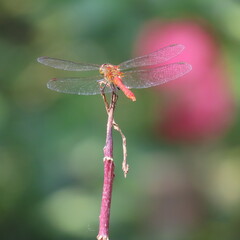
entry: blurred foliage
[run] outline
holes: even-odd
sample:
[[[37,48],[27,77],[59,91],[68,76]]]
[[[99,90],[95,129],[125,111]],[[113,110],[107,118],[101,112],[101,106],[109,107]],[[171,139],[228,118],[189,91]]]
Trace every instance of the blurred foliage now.
[[[102,149],[104,145],[106,117],[105,110],[100,96],[80,96],[66,95],[52,92],[46,88],[46,81],[53,77],[76,75],[42,66],[35,61],[37,57],[46,55],[53,57],[100,64],[106,62],[117,63],[131,58],[135,41],[139,30],[146,21],[156,18],[167,20],[188,18],[205,20],[212,26],[219,41],[231,75],[231,82],[237,110],[240,103],[240,56],[239,52],[240,32],[240,5],[237,1],[209,0],[158,1],[130,0],[115,1],[107,0],[86,0],[76,1],[44,0],[40,1],[26,0],[19,1],[4,0],[0,2],[0,193],[0,240],[28,240],[93,239],[97,235],[103,173],[102,158]],[[114,185],[110,231],[112,239],[184,239],[203,240],[210,239],[227,240],[240,238],[239,226],[240,222],[240,149],[239,145],[240,131],[239,111],[235,113],[236,118],[228,133],[216,142],[204,145],[186,146],[168,144],[154,134],[155,114],[157,109],[161,110],[161,103],[151,89],[135,91],[138,102],[133,103],[121,95],[115,117],[128,139],[128,156],[130,171],[128,178],[124,179],[121,170],[121,138],[115,133],[116,176]]]

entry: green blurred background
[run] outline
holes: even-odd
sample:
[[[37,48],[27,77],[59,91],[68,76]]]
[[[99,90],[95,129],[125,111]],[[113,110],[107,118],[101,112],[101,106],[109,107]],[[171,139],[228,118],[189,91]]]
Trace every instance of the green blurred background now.
[[[170,141],[155,130],[164,107],[161,94],[149,89],[134,91],[138,100],[134,103],[120,95],[115,118],[120,125],[127,138],[130,169],[129,176],[125,180],[121,170],[122,152],[121,139],[118,133],[114,133],[114,155],[116,163],[116,175],[114,184],[110,230],[110,239],[165,239],[169,240],[182,239],[204,240],[209,239],[240,239],[240,124],[239,115],[240,93],[240,54],[239,50],[240,34],[239,26],[240,18],[240,4],[236,1],[202,0],[164,1],[124,0],[120,1],[104,0],[67,1],[53,0],[34,1],[30,0],[1,0],[0,5],[0,240],[57,240],[94,239],[98,232],[98,218],[100,206],[103,174],[102,151],[105,141],[106,112],[100,96],[80,96],[60,94],[46,89],[46,83],[50,78],[64,76],[79,76],[75,73],[66,72],[45,67],[36,62],[36,57],[45,56],[100,64],[107,62],[118,63],[133,57],[136,42],[143,25],[153,19],[168,21],[176,19],[204,19],[214,30],[228,72],[231,92],[234,105],[234,117],[225,131],[213,140],[206,139],[199,142]]]

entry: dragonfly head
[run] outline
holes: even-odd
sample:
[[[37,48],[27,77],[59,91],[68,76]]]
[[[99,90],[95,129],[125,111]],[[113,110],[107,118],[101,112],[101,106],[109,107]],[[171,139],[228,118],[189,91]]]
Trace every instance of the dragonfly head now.
[[[110,64],[106,63],[108,64],[102,64],[99,69],[100,74],[106,75],[105,74],[110,72],[115,73],[116,71],[116,73],[120,71],[119,68],[119,66]]]
[[[99,69],[100,74],[103,74],[103,76],[106,72],[108,68],[109,64],[102,64]]]

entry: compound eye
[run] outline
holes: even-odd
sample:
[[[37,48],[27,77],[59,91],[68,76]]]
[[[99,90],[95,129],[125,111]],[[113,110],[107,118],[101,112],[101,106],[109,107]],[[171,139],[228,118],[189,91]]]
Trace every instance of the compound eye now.
[[[105,70],[107,64],[102,64],[99,70],[100,74],[104,74],[104,70]]]

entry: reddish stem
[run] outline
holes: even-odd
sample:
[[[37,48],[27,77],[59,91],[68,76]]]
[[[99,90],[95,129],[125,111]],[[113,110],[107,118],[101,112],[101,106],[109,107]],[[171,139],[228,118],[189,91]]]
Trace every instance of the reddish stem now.
[[[99,219],[99,232],[97,238],[99,240],[108,240],[109,238],[109,229],[110,213],[112,190],[114,175],[113,149],[113,145],[112,132],[114,112],[117,97],[115,93],[114,94],[113,92],[111,102],[109,107],[106,101],[105,104],[107,110],[108,116],[107,128],[106,139],[106,144],[104,148],[104,179],[102,197],[101,207]]]
[[[109,231],[110,211],[112,191],[112,190],[114,175],[114,164],[113,160],[109,159],[105,159],[104,162],[104,181],[102,197],[101,209],[99,219],[99,232],[97,238],[99,240],[108,240],[109,238]]]

